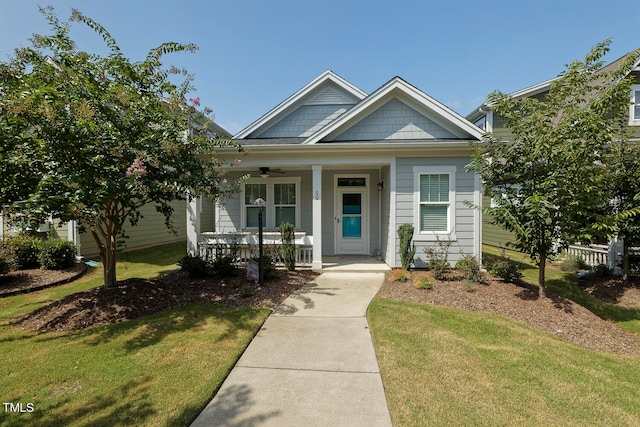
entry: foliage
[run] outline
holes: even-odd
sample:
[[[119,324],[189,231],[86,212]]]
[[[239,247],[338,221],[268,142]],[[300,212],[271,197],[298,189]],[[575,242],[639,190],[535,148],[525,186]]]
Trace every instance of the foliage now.
[[[475,290],[474,286],[474,282],[471,280],[466,279],[463,281],[463,285],[466,291],[468,292],[472,292]]]
[[[1,249],[0,250],[0,275],[8,274],[11,270],[12,264],[10,255],[5,250]]]
[[[475,256],[468,255],[464,255],[461,259],[457,261],[455,265],[455,269],[459,271],[465,279],[475,283],[484,283],[485,279],[484,274],[481,270],[480,264]]]
[[[594,226],[622,240],[622,260],[623,280],[627,280],[632,271],[631,252],[629,248],[640,245],[640,215],[638,215],[640,208],[640,145],[631,141],[629,133],[623,133],[621,137],[613,141],[609,150],[605,153],[603,161],[607,168],[603,168],[606,196],[602,201],[601,209],[602,215]],[[620,129],[624,128],[626,120],[622,117],[618,118]]]
[[[58,270],[71,267],[75,264],[75,260],[77,251],[76,245],[71,242],[64,240],[52,238],[48,238],[48,239],[37,242],[37,257],[40,268],[48,270]]]
[[[243,298],[248,298],[254,295],[255,295],[255,291],[254,287],[250,285],[247,285],[243,287],[240,292],[240,296]]]
[[[296,250],[294,242],[295,237],[294,230],[294,225],[288,222],[280,223],[280,229],[282,240],[282,248],[281,250],[284,263],[287,270],[291,271],[295,271],[296,257]]]
[[[235,258],[230,255],[226,255],[219,257],[215,258],[212,262],[212,268],[216,275],[223,277],[229,277],[237,275],[237,268],[235,264]]]
[[[73,9],[69,22],[60,22],[51,7],[40,9],[53,30],[51,35],[34,35],[31,46],[17,49],[8,62],[0,62],[0,146],[0,200],[7,204],[14,223],[38,224],[49,214],[64,221],[77,220],[83,231],[89,232],[97,243],[103,263],[105,286],[116,283],[115,264],[118,238],[123,236],[126,224],[135,225],[141,218],[140,207],[151,202],[164,217],[167,227],[172,228],[172,201],[203,194],[214,199],[230,194],[234,189],[219,172],[223,162],[211,157],[217,147],[232,144],[209,131],[209,110],[198,111],[185,100],[193,88],[191,78],[184,69],[163,66],[162,60],[166,54],[196,51],[196,45],[169,42],[152,49],[142,62],[133,62],[124,56],[113,37],[101,25]],[[71,23],[85,24],[103,39],[110,53],[104,56],[81,51],[69,36]],[[172,83],[177,79],[185,79],[181,84]]]
[[[399,282],[404,282],[408,281],[411,276],[411,275],[407,270],[403,269],[395,269],[390,273],[390,277],[392,281]]]
[[[501,278],[507,282],[512,283],[518,282],[522,277],[522,272],[520,266],[514,261],[506,257],[504,249],[502,249],[500,257],[489,256],[485,257],[485,264],[490,274],[497,277]]]
[[[398,231],[398,235],[400,239],[400,253],[402,269],[408,271],[414,258],[415,254],[415,248],[411,242],[414,233],[414,229],[413,225],[409,224],[404,224],[399,227]]]
[[[574,272],[588,268],[587,264],[582,257],[571,254],[568,254],[564,259],[560,265],[560,270],[568,272]]]
[[[594,274],[601,277],[610,276],[612,272],[611,268],[610,268],[605,264],[599,264],[592,268]]]
[[[20,233],[9,237],[5,241],[5,247],[10,257],[14,267],[19,270],[39,267],[38,256],[38,243],[39,239],[24,233]]]
[[[606,231],[591,226],[606,196],[601,165],[607,151],[618,132],[616,117],[628,117],[630,80],[625,77],[638,55],[630,57],[614,70],[604,69],[601,59],[609,49],[609,40],[595,46],[583,61],[573,61],[560,76],[550,84],[550,89],[544,96],[518,99],[500,92],[491,93],[488,99],[493,111],[504,119],[513,136],[512,140],[504,141],[489,134],[478,144],[468,169],[479,174],[483,180],[496,205],[482,209],[494,222],[513,232],[516,240],[515,247],[535,260],[539,270],[538,282],[541,295],[544,295],[546,262],[557,246],[601,237]]]
[[[185,271],[192,277],[205,277],[209,275],[209,266],[208,262],[198,255],[186,254],[178,263],[184,272]]]
[[[431,246],[423,248],[428,260],[428,268],[437,280],[445,280],[451,268],[450,264],[448,261],[449,250],[452,243],[450,236],[446,239],[442,239],[437,235],[437,241],[435,246]]]
[[[416,282],[414,286],[418,289],[422,289],[429,290],[433,289],[433,283],[429,277],[427,276],[423,276]]]

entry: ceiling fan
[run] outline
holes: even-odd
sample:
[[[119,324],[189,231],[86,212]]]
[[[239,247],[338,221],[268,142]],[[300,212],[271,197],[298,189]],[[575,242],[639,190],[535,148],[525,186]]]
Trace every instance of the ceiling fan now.
[[[285,173],[283,170],[279,169],[274,169],[267,167],[260,167],[260,175],[262,178],[266,178],[270,176],[271,173],[283,174]]]

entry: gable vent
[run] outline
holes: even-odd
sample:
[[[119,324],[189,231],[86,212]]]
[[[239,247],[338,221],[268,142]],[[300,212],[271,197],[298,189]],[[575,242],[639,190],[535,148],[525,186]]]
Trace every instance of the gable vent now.
[[[332,88],[326,88],[321,92],[310,100],[304,105],[339,105],[346,104],[353,105],[355,104],[354,100],[353,100],[341,93]]]

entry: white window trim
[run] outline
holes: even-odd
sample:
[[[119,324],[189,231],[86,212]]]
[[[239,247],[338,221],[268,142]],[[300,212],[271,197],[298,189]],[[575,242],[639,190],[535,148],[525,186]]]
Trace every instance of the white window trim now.
[[[635,84],[631,86],[631,103],[629,109],[629,126],[640,126],[640,118],[634,119],[635,107],[640,104],[640,100],[635,99],[635,93],[640,90],[640,84]]]
[[[276,229],[275,222],[275,213],[274,184],[296,184],[296,196],[295,213],[296,229],[300,229],[301,225],[301,218],[300,214],[301,208],[300,189],[301,185],[301,177],[271,177],[267,178],[251,178],[245,181],[242,186],[241,197],[241,228],[248,231],[257,230],[259,227],[246,227],[246,207],[250,205],[245,204],[245,184],[266,184],[267,196],[267,204],[265,207],[264,216],[265,220],[264,229]]]
[[[456,208],[456,196],[455,185],[457,168],[454,166],[413,166],[414,180],[414,241],[436,241],[439,239],[448,238],[455,241],[457,239],[454,232],[455,228]],[[449,174],[449,195],[448,218],[447,231],[420,231],[420,175],[433,175],[436,174]]]

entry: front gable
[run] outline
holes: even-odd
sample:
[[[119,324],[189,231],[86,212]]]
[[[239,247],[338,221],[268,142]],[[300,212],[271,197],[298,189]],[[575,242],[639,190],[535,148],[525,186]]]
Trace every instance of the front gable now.
[[[330,140],[325,139],[321,142],[367,141],[390,140],[447,139],[459,139],[459,137],[434,121],[397,98],[393,98],[376,110],[339,135]]]
[[[345,80],[328,70],[298,91],[236,135],[235,139],[254,139],[306,138],[315,133],[340,116],[363,99],[366,94]]]
[[[387,142],[421,140],[479,140],[483,137],[481,131],[456,113],[398,77],[396,77],[345,113],[306,139],[303,143],[308,144],[354,141],[383,141]]]

